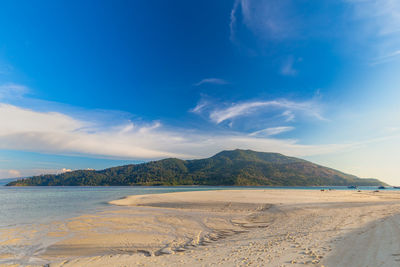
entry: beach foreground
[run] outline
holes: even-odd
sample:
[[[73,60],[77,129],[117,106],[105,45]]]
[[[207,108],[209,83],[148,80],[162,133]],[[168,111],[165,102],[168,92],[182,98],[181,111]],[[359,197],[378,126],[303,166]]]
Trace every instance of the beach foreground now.
[[[397,266],[400,262],[400,193],[394,191],[380,192],[297,190],[224,190],[222,191],[204,191],[132,196],[110,202],[121,208],[95,214],[82,216],[63,222],[55,222],[49,236],[64,238],[51,245],[39,256],[43,261],[52,262],[51,266],[180,266],[184,265],[201,266],[344,266]]]

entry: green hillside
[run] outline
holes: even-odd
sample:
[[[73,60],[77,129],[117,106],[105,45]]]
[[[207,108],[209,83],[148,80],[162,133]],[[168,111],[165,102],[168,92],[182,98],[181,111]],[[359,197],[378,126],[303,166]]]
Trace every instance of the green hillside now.
[[[276,153],[267,153],[248,150],[234,150],[232,151],[223,151],[210,158],[195,160],[184,160],[171,158],[145,163],[120,166],[98,171],[92,170],[81,170],[55,175],[46,175],[36,176],[8,183],[7,186],[119,186],[124,185],[128,186],[139,185],[219,185],[256,186],[260,185],[277,186],[306,186],[329,185],[386,185],[377,179],[363,179],[300,159]]]

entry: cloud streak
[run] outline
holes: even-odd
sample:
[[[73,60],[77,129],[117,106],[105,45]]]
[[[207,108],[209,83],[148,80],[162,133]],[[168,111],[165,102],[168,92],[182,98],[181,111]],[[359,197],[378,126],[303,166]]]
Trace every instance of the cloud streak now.
[[[229,82],[223,79],[217,78],[206,78],[204,79],[203,79],[195,84],[193,85],[195,86],[199,86],[205,84],[211,84],[222,85],[229,84]]]
[[[20,85],[12,83],[7,83],[0,85],[0,100],[12,98],[17,98],[21,97],[30,91],[29,90],[27,87]]]
[[[17,178],[46,174],[60,174],[66,172],[72,171],[71,169],[63,168],[61,169],[22,169],[18,170],[12,169],[0,169],[0,179],[11,178]]]
[[[393,52],[383,56],[377,58],[372,61],[371,65],[376,65],[386,63],[400,58],[400,50],[397,50]]]
[[[400,2],[396,0],[344,0],[344,2],[349,4],[353,6],[354,10],[353,15],[355,19],[364,20],[368,20],[368,29],[376,34],[381,36],[385,36],[395,34],[397,35],[400,30]]]
[[[375,65],[384,63],[399,59],[400,31],[400,2],[396,0],[343,0],[347,7],[350,7],[351,12],[350,15],[349,25],[352,29],[349,36],[350,40],[357,40],[358,44],[364,49],[357,49],[365,52],[365,45],[368,49],[367,58],[371,65]]]
[[[292,1],[284,0],[257,1],[249,0],[236,0],[231,11],[230,20],[230,38],[232,42],[237,42],[237,29],[241,23],[247,27],[252,33],[262,38],[277,39],[284,39],[292,36],[296,34],[296,28],[298,24],[294,23],[295,17],[291,12],[293,10],[292,5]]]
[[[293,76],[297,75],[297,71],[294,66],[295,62],[292,56],[291,56],[286,59],[282,65],[281,70],[281,74],[287,76]],[[296,60],[298,61],[302,60],[300,59]]]
[[[249,134],[249,136],[272,136],[280,134],[286,132],[294,130],[296,128],[289,126],[281,126],[279,127],[273,127],[260,130]]]
[[[247,116],[257,113],[267,112],[273,110],[284,110],[282,115],[287,117],[287,121],[293,121],[296,113],[300,113],[319,120],[326,120],[322,115],[318,104],[312,101],[308,102],[298,102],[281,99],[283,100],[259,101],[253,101],[237,103],[233,103],[227,107],[223,108],[215,108],[209,111],[209,116],[210,120],[217,124],[240,117]],[[201,104],[201,108],[195,108],[199,112],[205,110],[205,104]]]
[[[352,0],[330,1],[314,1],[307,3],[303,1],[287,0],[235,0],[231,9],[229,26],[231,42],[242,48],[250,49],[255,54],[265,54],[264,49],[274,45],[294,40],[304,40],[308,38],[324,40],[328,37],[335,40],[340,47],[344,46],[355,51],[358,56],[374,65],[398,59],[396,52],[400,46],[400,0]],[[288,63],[281,70],[283,74],[291,75],[295,74]],[[305,7],[308,8],[306,16],[304,12]]]
[[[350,145],[323,145],[315,146],[298,144],[295,140],[285,140],[256,136],[250,136],[246,133],[226,131],[217,133],[199,131],[192,129],[166,128],[158,121],[145,124],[137,124],[130,122],[108,127],[100,127],[94,122],[80,119],[58,112],[44,112],[27,109],[7,104],[0,104],[0,120],[2,124],[0,131],[0,149],[8,149],[70,155],[87,155],[97,157],[104,157],[124,159],[157,159],[167,157],[191,158],[206,157],[225,149],[234,149],[238,148],[277,152],[295,156],[302,156],[326,153],[347,148]],[[302,105],[289,102],[258,102],[239,106],[244,113],[247,108],[266,106],[277,106],[302,108]],[[220,113],[221,117],[216,121],[240,115],[231,110]],[[291,129],[289,128],[271,129],[264,131],[270,136]],[[227,116],[222,114],[232,114]]]

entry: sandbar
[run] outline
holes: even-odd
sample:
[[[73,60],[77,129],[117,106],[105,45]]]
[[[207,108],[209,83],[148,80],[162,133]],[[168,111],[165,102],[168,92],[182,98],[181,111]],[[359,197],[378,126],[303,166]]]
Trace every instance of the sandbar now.
[[[131,196],[110,202],[115,208],[102,212],[80,216],[63,222],[55,222],[49,235],[60,239],[47,247],[38,257],[54,266],[250,266],[396,266],[400,264],[400,192],[393,191],[367,192],[333,190],[297,190],[269,189],[267,190],[223,190],[186,192]]]

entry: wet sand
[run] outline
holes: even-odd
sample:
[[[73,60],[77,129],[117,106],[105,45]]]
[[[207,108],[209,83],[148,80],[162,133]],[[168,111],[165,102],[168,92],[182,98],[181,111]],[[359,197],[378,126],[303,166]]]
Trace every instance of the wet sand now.
[[[45,262],[51,262],[51,266],[181,266],[185,265],[202,266],[398,266],[400,261],[400,216],[400,192],[391,191],[378,192],[297,190],[226,190],[222,191],[202,191],[133,196],[110,202],[114,205],[119,205],[118,209],[78,217],[62,222],[55,222],[51,227],[52,231],[46,234],[58,240],[37,255]]]

